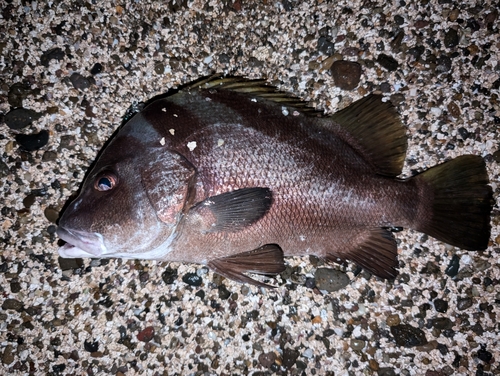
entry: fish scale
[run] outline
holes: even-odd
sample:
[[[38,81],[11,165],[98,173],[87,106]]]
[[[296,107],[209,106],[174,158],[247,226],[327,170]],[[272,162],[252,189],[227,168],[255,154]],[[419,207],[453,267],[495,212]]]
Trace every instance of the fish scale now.
[[[351,260],[383,279],[397,276],[397,248],[394,236],[387,228],[410,227],[449,243],[470,250],[487,248],[493,196],[482,157],[467,155],[434,167],[410,179],[399,179],[406,152],[406,135],[396,110],[378,95],[370,95],[331,116],[321,116],[299,100],[259,81],[212,77],[170,95],[153,101],[124,125],[101,153],[93,169],[86,179],[77,200],[68,206],[59,223],[58,235],[67,242],[59,251],[62,257],[114,257],[200,263],[231,279],[266,286],[248,273],[276,275],[285,269],[284,256],[314,255],[332,261]]]

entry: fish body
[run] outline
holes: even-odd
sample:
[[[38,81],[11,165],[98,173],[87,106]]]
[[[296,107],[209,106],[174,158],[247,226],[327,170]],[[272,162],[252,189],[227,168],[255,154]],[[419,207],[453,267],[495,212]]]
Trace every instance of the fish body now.
[[[68,243],[58,250],[62,257],[114,257],[188,262],[207,265],[224,276],[243,282],[263,284],[250,278],[246,273],[275,274],[284,270],[283,256],[314,255],[332,261],[352,260],[384,279],[397,276],[397,249],[394,237],[388,229],[397,226],[413,228],[465,249],[483,249],[487,247],[490,229],[489,221],[492,194],[483,160],[477,156],[463,156],[406,180],[399,179],[406,152],[406,134],[395,109],[376,95],[366,97],[330,117],[318,116],[301,102],[257,81],[229,78],[208,80],[152,102],[123,126],[103,151],[84,183],[79,196],[68,207],[59,222],[58,235]]]

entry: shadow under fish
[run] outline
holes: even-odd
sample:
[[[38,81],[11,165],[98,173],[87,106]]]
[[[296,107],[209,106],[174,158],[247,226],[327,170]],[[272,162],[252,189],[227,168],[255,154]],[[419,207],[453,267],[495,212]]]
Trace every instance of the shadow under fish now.
[[[406,132],[394,107],[377,95],[370,95],[327,117],[319,114],[302,101],[265,84],[262,80],[211,77],[167,96],[154,100],[122,126],[105,147],[85,181],[78,196],[64,211],[56,233],[67,243],[58,250],[62,258],[123,258],[186,262],[203,264],[227,278],[260,286],[268,286],[250,277],[248,273],[275,275],[285,270],[284,256],[314,255],[326,260],[339,262],[351,260],[381,278],[394,278],[397,274],[397,244],[389,228],[408,227],[455,246],[468,250],[481,250],[487,248],[490,235],[490,215],[492,208],[492,193],[483,159],[479,156],[465,155],[439,165],[409,179],[399,179],[407,149]]]

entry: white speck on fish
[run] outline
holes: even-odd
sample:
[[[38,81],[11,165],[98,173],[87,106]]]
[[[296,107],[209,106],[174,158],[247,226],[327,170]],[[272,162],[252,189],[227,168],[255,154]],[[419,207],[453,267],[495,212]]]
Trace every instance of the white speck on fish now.
[[[160,143],[163,147],[165,144],[165,139],[163,136],[160,141]]]
[[[252,98],[251,101],[253,102],[257,102],[257,99],[256,98]]]
[[[300,235],[299,238],[301,241],[305,241],[306,240],[306,236],[304,235]]]
[[[162,108],[162,112],[167,112],[166,108]]]
[[[173,114],[174,117],[178,117],[178,115],[177,114]]]
[[[297,111],[294,111],[293,114],[293,116],[298,116],[301,114]]]
[[[193,151],[197,146],[197,145],[196,141],[190,141],[192,142],[188,142],[187,145],[188,149],[191,151]]]
[[[282,108],[282,112],[284,116],[288,116],[289,112],[287,108],[283,106]]]
[[[172,135],[176,134],[175,133],[175,129],[171,128],[173,129],[169,129],[169,133]]]
[[[218,139],[217,146],[219,147],[223,145],[224,144],[224,140],[222,139]]]
[[[206,96],[205,101],[209,102],[213,100],[212,99],[208,97],[207,98]]]

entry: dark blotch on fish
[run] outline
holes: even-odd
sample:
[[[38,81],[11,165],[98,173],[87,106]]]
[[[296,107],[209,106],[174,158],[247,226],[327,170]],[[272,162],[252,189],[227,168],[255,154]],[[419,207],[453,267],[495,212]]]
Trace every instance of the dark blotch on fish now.
[[[329,117],[321,116],[303,102],[257,80],[212,77],[152,101],[122,126],[103,151],[84,182],[79,196],[67,207],[59,222],[58,235],[67,242],[59,251],[61,257],[127,258],[200,263],[230,279],[262,286],[268,286],[247,274],[277,275],[285,270],[284,256],[314,255],[328,261],[343,262],[349,259],[381,278],[394,278],[397,274],[397,245],[391,229],[402,227],[412,228],[455,246],[468,250],[486,249],[489,240],[492,193],[483,159],[479,156],[465,155],[439,165],[408,179],[400,179],[407,148],[406,132],[394,107],[377,95],[368,95]],[[378,61],[391,70],[396,61],[381,54]],[[193,286],[201,282],[201,277],[189,274],[182,279]],[[173,273],[163,277],[168,284],[174,277]]]

